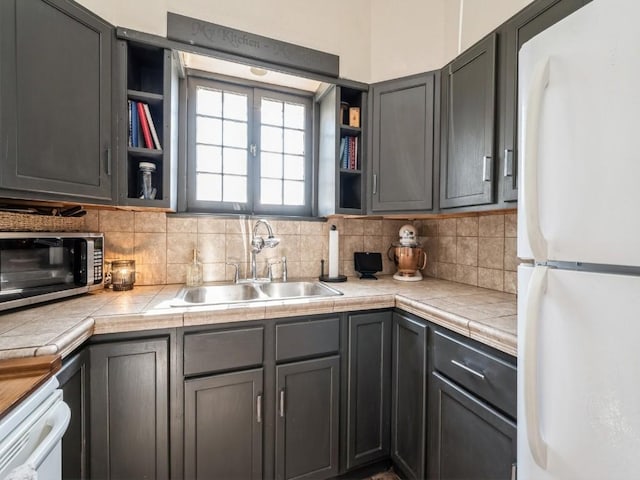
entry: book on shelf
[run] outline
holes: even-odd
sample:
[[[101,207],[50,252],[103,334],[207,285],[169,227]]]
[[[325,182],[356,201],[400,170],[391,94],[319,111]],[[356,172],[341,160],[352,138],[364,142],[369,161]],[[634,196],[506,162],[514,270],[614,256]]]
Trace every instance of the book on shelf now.
[[[155,148],[161,151],[161,147],[157,133],[150,111],[149,107],[147,103],[143,103],[145,113],[151,134]]]
[[[129,128],[129,146],[131,147],[161,150],[160,138],[148,104],[147,103],[133,100],[128,100]]]
[[[131,117],[131,147],[139,147],[139,140],[138,136],[139,132],[139,128],[138,113],[137,102],[132,100],[130,103],[131,111],[130,109]]]
[[[340,168],[344,170],[356,170],[359,168],[358,153],[358,148],[359,138],[356,136],[345,136],[341,138],[340,147]]]
[[[139,102],[137,106],[140,125],[144,140],[144,147],[149,149],[153,149],[154,147],[152,138],[143,103]]]
[[[128,107],[128,146],[131,147],[133,146],[132,137],[132,102],[133,101],[129,100],[127,101]]]

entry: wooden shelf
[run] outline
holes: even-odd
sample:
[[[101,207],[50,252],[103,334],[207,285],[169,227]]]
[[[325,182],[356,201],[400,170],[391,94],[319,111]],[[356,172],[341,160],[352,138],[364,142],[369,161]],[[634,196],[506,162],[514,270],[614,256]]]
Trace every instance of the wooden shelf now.
[[[141,101],[146,102],[150,104],[161,104],[164,99],[164,95],[160,94],[142,91],[128,89],[127,94],[128,98],[137,101]]]
[[[341,124],[340,126],[341,134],[356,136],[360,135],[362,131],[361,128],[357,127],[352,127],[348,125]]]
[[[362,170],[358,169],[340,169],[340,173],[355,175],[359,175],[362,174]]]
[[[164,153],[163,150],[152,149],[137,147],[128,147],[128,152],[131,156],[140,157],[147,157],[153,158],[161,162]]]

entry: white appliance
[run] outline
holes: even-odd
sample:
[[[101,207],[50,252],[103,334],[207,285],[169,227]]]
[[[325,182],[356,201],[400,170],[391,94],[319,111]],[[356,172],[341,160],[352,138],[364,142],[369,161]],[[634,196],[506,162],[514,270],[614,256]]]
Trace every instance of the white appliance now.
[[[70,421],[70,409],[62,400],[62,391],[58,389],[58,380],[52,377],[27,398],[0,420],[0,479],[11,478],[11,473],[19,469],[20,473],[32,473],[26,477],[41,480],[60,480],[62,476],[62,460],[61,439]],[[24,475],[17,477],[25,478]]]
[[[518,209],[518,257],[534,261],[518,270],[518,479],[608,480],[640,478],[640,213],[640,30],[636,24],[640,14],[640,3],[636,0],[595,0],[527,42],[519,52],[519,115],[520,193]]]

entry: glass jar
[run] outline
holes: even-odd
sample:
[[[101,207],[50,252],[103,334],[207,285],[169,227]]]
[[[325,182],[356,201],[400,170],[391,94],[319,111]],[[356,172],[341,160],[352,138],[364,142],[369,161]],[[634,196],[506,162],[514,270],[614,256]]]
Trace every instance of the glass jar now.
[[[149,162],[139,162],[139,173],[138,177],[139,193],[139,198],[147,200],[150,199],[155,199],[157,191],[153,186],[154,180],[154,176],[156,169],[156,164]]]
[[[111,282],[113,290],[120,291],[128,290],[132,289],[135,282],[135,260],[113,260],[111,263]]]

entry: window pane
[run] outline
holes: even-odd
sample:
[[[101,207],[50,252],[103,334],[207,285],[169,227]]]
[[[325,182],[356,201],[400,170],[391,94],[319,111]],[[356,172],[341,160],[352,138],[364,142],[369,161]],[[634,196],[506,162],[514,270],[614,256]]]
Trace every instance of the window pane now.
[[[281,154],[267,153],[261,153],[261,177],[267,177],[281,179],[283,176],[283,169],[282,165],[283,163]]]
[[[284,205],[304,205],[304,182],[292,181],[288,181],[284,180]]]
[[[284,107],[284,125],[291,128],[304,129],[305,125],[305,118],[304,111],[305,109],[303,105],[301,105],[286,103]]]
[[[261,126],[261,150],[264,151],[278,152],[282,152],[283,145],[282,140],[282,129],[277,127]]]
[[[304,155],[304,132],[296,130],[284,129],[284,149],[285,153]]]
[[[296,180],[304,180],[304,157],[298,156],[284,155],[284,173],[283,177],[287,179]]]
[[[232,202],[247,203],[247,177],[241,176],[233,176],[225,175],[223,179],[224,202]]]
[[[248,100],[247,96],[245,95],[228,92],[224,92],[224,118],[246,121],[247,120]]]
[[[266,124],[279,126],[283,126],[283,103],[281,102],[265,99],[263,97],[261,104],[261,122],[263,125]]]
[[[206,174],[197,174],[196,179],[196,199],[204,201],[222,201],[222,175]]]
[[[261,179],[261,203],[263,204],[282,205],[282,180],[265,179]]]
[[[247,153],[245,149],[229,148],[224,147],[224,174],[230,174],[247,175]]]
[[[222,152],[220,147],[204,145],[197,145],[196,150],[196,168],[197,172],[203,172],[220,173],[222,170]]]
[[[204,143],[220,145],[222,142],[222,120],[205,117],[196,117],[196,143]]]
[[[197,88],[196,107],[197,113],[207,115],[221,117],[222,115],[222,92],[199,87]]]
[[[248,124],[234,121],[224,120],[223,131],[224,145],[245,148],[247,147],[247,125]]]

